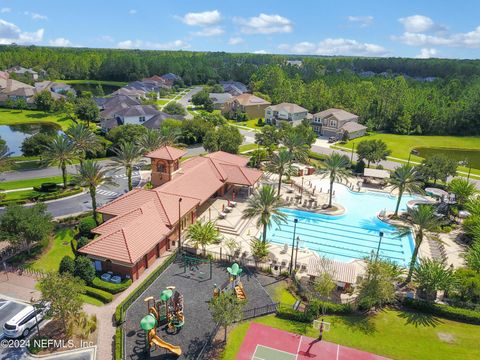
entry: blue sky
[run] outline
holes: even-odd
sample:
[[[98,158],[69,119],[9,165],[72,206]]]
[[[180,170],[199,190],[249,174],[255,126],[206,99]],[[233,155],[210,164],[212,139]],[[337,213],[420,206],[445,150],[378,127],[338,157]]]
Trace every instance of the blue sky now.
[[[396,0],[354,0],[331,1],[317,0],[243,0],[239,1],[201,0],[139,0],[135,1],[117,0],[0,0],[0,44],[18,43],[57,46],[84,46],[91,47],[213,51],[337,55],[466,58],[480,58],[480,1],[476,0]]]

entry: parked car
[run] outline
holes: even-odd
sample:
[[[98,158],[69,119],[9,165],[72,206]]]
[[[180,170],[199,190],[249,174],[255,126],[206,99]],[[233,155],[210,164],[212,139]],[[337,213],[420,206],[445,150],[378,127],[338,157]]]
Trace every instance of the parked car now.
[[[36,321],[41,322],[50,308],[50,303],[30,305],[24,308],[12,318],[6,322],[3,326],[3,331],[5,336],[9,338],[18,338],[22,336],[27,337],[30,333],[31,329],[36,326]]]
[[[328,143],[333,143],[337,142],[337,138],[333,136],[328,138]]]

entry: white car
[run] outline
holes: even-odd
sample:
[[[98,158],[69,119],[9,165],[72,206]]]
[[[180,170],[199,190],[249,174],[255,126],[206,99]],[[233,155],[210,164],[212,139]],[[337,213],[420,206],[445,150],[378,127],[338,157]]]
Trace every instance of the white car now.
[[[49,304],[45,304],[40,307],[35,307],[31,305],[28,305],[3,325],[3,332],[6,337],[10,338],[27,337],[30,333],[31,329],[36,325],[36,321],[40,322],[44,317],[50,306]]]

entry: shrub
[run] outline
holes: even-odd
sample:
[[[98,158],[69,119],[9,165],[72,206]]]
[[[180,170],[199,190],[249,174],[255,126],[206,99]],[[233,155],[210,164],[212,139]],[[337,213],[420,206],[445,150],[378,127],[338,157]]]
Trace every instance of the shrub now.
[[[48,340],[50,338],[47,336],[40,336],[36,335],[29,341],[27,347],[29,352],[34,355],[40,352],[40,351],[44,349],[45,348],[40,345],[42,345],[42,341]],[[46,341],[44,345],[47,345]],[[47,348],[48,346],[44,347]]]
[[[98,277],[95,277],[92,282],[91,286],[108,292],[112,294],[116,294],[123,291],[129,287],[132,283],[132,279],[124,280],[122,283],[118,284],[107,282]]]
[[[93,280],[95,277],[95,270],[91,261],[91,260],[84,256],[79,256],[75,259],[74,264],[75,262],[74,271],[74,275],[80,278],[86,282],[87,284],[91,284]]]
[[[355,173],[363,173],[366,166],[365,162],[362,160],[361,160],[357,162],[355,166]]]
[[[92,239],[88,239],[90,238],[83,236],[78,239],[77,244],[76,250],[77,250],[88,244]]]
[[[67,273],[74,274],[75,267],[75,263],[73,259],[69,256],[67,255],[62,258],[62,259],[59,266],[59,272],[60,274]]]
[[[95,288],[87,286],[85,286],[85,289],[86,295],[93,297],[103,302],[104,303],[108,303],[112,301],[113,299],[113,295],[105,291]]]
[[[353,307],[349,304],[339,304],[326,301],[317,300],[315,299],[310,302],[306,312],[307,313],[314,318],[316,318],[322,314],[322,310],[325,310],[325,314],[349,314],[353,312]]]
[[[403,303],[406,307],[417,311],[434,315],[448,319],[458,321],[474,324],[480,324],[480,312],[472,310],[461,308],[440,304],[433,303],[421,300],[407,298],[403,300]]]
[[[45,192],[53,192],[57,190],[57,185],[56,183],[48,182],[44,182],[46,183],[42,183],[40,187],[40,191]]]
[[[92,236],[91,231],[91,230],[97,226],[95,221],[92,216],[91,218],[90,216],[80,220],[78,227],[80,236],[81,236],[91,237]]]
[[[165,105],[164,108],[161,110],[164,112],[171,115],[186,115],[187,112],[186,111],[184,107],[179,103],[172,101]]]
[[[300,322],[309,323],[313,321],[314,319],[310,313],[309,314],[294,310],[291,306],[281,305],[278,308],[277,313],[277,317],[287,320]]]
[[[123,359],[123,328],[121,327],[117,327],[115,334],[115,360],[119,360]]]

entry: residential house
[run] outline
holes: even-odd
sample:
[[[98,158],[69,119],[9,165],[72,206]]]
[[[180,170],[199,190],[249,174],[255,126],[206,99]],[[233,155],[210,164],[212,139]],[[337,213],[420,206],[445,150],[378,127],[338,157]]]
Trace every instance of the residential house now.
[[[303,66],[303,62],[300,60],[288,60],[286,61],[287,65],[298,67],[302,67]]]
[[[182,80],[180,76],[172,73],[168,73],[161,76],[161,77],[164,81],[166,85],[170,87],[173,86],[176,81],[180,81]]]
[[[9,73],[5,71],[0,71],[0,79],[5,79],[5,80],[9,78]]]
[[[240,82],[234,81],[220,81],[220,85],[222,85],[224,89],[225,92],[229,93],[233,96],[237,96],[242,94],[248,92],[248,89],[246,85]]]
[[[13,67],[8,69],[5,71],[11,74],[13,74],[12,73],[20,77],[23,77],[28,78],[32,80],[38,80],[39,76],[39,73],[34,70],[30,68],[25,68],[21,66],[15,66]]]
[[[265,108],[265,120],[267,124],[280,125],[281,121],[286,121],[290,123],[294,126],[298,125],[305,119],[309,119],[313,116],[307,112],[308,110],[296,104],[290,103],[281,103],[276,105],[272,105]]]
[[[91,259],[97,271],[104,272],[110,271],[137,280],[146,269],[153,265],[154,261],[170,249],[179,246],[179,232],[183,231],[205,211],[211,198],[220,197],[234,187],[254,188],[262,175],[261,171],[246,167],[249,158],[222,152],[218,152],[181,161],[187,151],[165,146],[146,155],[151,159],[151,179],[153,189],[137,188],[97,209],[102,214],[104,222],[91,231],[99,236],[77,251]]]
[[[365,135],[367,127],[358,123],[358,116],[341,109],[331,108],[315,114],[313,116],[312,126],[314,131],[320,136],[331,137],[335,137],[338,139],[342,139],[345,135],[350,139],[356,138]]]
[[[37,93],[41,91],[35,87],[13,79],[6,79],[0,78],[0,103],[5,104],[8,100],[15,101],[21,99],[25,100],[29,107],[34,108],[34,97]],[[59,99],[63,97],[63,95],[55,93],[52,93],[52,98]]]
[[[271,103],[257,96],[248,93],[244,93],[233,98],[225,107],[224,112],[233,111],[240,111],[245,113],[251,119],[260,118],[265,116],[265,109],[272,104]]]
[[[225,105],[230,102],[233,98],[233,96],[226,92],[224,93],[211,93],[209,94],[209,98],[213,101],[214,107],[214,108],[218,110],[222,110],[225,109]]]

